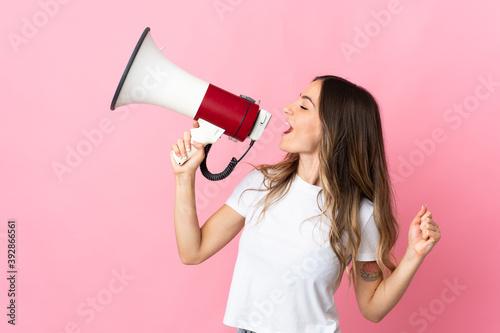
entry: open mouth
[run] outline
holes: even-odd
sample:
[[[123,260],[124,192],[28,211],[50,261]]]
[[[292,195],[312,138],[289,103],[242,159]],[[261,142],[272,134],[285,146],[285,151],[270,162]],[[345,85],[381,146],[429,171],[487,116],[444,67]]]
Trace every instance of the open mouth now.
[[[286,134],[284,135],[288,134],[293,131],[293,127],[287,122],[286,124],[290,127],[282,134]]]

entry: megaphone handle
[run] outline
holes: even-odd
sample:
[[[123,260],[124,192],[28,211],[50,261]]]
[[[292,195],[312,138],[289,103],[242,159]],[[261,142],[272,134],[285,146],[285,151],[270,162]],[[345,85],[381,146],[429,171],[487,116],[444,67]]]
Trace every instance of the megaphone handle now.
[[[172,154],[174,158],[174,159],[178,165],[182,165],[188,160],[196,153],[197,149],[193,146],[191,146],[191,150],[186,152],[187,153],[187,157],[186,158],[182,157],[178,157],[172,150]],[[192,139],[191,143],[193,141]]]
[[[191,134],[191,143],[194,141],[201,143],[205,145],[215,143],[221,136],[225,130],[202,119],[198,119],[199,127],[197,128],[193,128],[190,130]],[[196,153],[197,149],[193,146],[191,146],[191,150],[187,152],[187,158],[179,157],[172,151],[173,156],[175,160],[178,165],[182,165],[188,160]]]

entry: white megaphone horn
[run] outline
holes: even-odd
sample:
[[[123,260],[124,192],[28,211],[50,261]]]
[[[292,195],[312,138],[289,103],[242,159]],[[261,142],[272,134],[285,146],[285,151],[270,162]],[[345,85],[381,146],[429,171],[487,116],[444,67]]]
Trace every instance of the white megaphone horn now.
[[[248,136],[251,140],[250,148],[260,137],[270,120],[271,114],[265,110],[261,110],[254,100],[245,96],[237,96],[202,80],[186,72],[175,65],[164,56],[155,44],[150,34],[150,28],[146,28],[136,46],[119,83],[111,104],[111,110],[124,105],[140,103],[151,104],[166,108],[198,121],[201,127],[191,129],[192,140],[203,143],[207,154],[212,143],[216,142],[224,132],[233,141],[244,141]],[[218,180],[226,178],[239,161],[233,158],[227,169],[217,175],[213,175],[206,170],[206,156],[200,168],[205,177],[212,180]],[[179,158],[174,154],[175,161],[181,165],[191,157],[195,151],[194,146],[185,158]]]

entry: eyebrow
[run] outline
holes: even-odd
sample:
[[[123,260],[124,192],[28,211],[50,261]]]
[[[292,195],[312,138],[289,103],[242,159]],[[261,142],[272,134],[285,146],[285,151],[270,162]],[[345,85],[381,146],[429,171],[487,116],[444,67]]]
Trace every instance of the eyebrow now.
[[[310,97],[305,95],[303,96],[300,94],[299,96],[304,99],[305,99],[309,100],[314,107],[315,107],[315,105]]]

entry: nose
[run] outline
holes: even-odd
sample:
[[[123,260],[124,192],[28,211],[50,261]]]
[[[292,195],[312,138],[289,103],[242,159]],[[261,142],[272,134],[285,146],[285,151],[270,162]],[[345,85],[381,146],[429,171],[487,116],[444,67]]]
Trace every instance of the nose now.
[[[289,104],[283,108],[283,112],[288,115],[292,114],[293,113],[292,108],[293,107],[291,107],[293,103],[291,103]]]

